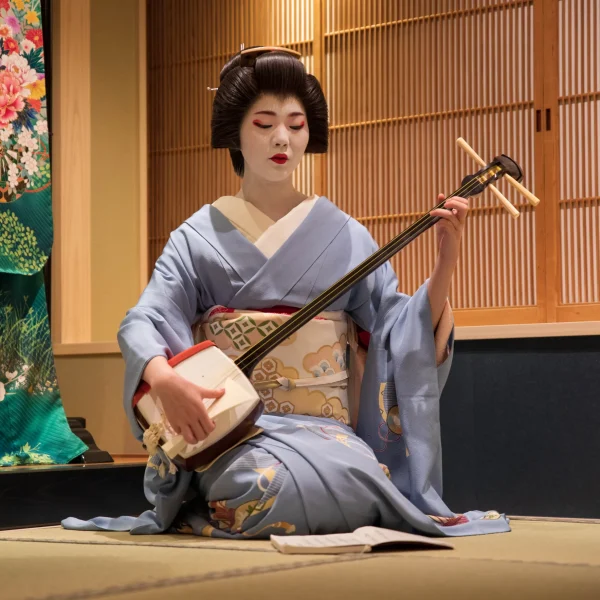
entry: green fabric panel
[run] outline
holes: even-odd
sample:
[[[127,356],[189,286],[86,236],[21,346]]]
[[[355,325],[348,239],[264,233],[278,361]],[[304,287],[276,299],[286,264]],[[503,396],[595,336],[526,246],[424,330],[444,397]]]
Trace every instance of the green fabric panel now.
[[[0,466],[27,464],[61,464],[69,462],[87,450],[87,446],[71,432],[64,411],[56,376],[49,325],[43,274],[42,270],[51,252],[53,236],[51,178],[44,60],[40,0],[24,2],[0,0]]]

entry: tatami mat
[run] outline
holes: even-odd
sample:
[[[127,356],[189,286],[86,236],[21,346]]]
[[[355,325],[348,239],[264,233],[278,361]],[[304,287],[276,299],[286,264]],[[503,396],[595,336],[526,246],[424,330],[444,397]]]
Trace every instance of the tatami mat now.
[[[150,536],[132,536],[126,533],[73,532],[54,527],[0,532],[0,598],[10,600],[56,598],[62,600],[102,598],[130,600],[196,598],[286,598],[344,598],[350,600],[372,596],[379,598],[395,598],[409,594],[418,594],[420,598],[600,598],[600,525],[592,524],[512,521],[513,533],[452,539],[456,549],[339,556],[286,556],[275,552],[268,541],[226,541],[174,535]]]
[[[127,545],[180,548],[194,548],[238,550],[267,552],[277,552],[268,540],[241,541],[225,540],[206,538],[190,535],[132,535],[127,532],[94,532],[66,530],[59,526],[0,531],[0,541],[47,542],[66,543],[91,545]]]
[[[121,590],[103,598],[114,600],[183,600],[189,599],[250,600],[278,599],[285,600],[371,600],[376,599],[463,600],[597,600],[600,596],[600,575],[598,567],[579,567],[468,559],[441,559],[408,555],[389,554],[366,560],[309,565],[291,570],[273,570],[267,573],[233,576],[187,583],[171,582],[170,586],[133,590]]]

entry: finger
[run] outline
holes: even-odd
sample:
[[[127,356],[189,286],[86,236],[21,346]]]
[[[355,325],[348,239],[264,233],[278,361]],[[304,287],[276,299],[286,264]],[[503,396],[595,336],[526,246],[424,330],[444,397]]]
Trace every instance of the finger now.
[[[201,405],[198,406],[197,416],[208,435],[210,433],[215,429],[215,424],[208,414],[206,405],[204,402],[205,399],[217,399],[223,396],[226,389],[222,388],[215,390],[210,390],[202,388],[198,388],[201,396]],[[213,404],[210,402],[208,408]]]
[[[436,216],[439,216],[450,221],[454,220],[458,221],[458,217],[461,209],[451,208],[447,208],[445,207],[441,209],[433,209],[429,214]]]
[[[226,390],[223,388],[215,390],[211,390],[203,388],[199,388],[200,392],[204,398],[218,398],[222,396]]]
[[[192,430],[192,428],[188,425],[186,425],[181,428],[181,433],[187,443],[194,445],[195,444],[199,441],[196,437]]]
[[[469,203],[469,199],[461,196],[453,196],[449,198],[448,197],[448,201],[458,201],[462,203],[468,204]]]
[[[457,217],[461,223],[464,223],[468,213],[468,205],[457,199],[455,200],[450,200],[446,202],[444,207]]]
[[[199,423],[204,431],[207,437],[215,428],[215,424],[208,414],[208,413],[204,407],[198,410],[197,417]]]
[[[198,414],[192,412],[189,416],[189,425],[193,431],[194,435],[199,442],[207,438],[209,432],[206,430],[201,421]]]
[[[468,210],[469,204],[467,200],[461,198],[455,197],[447,200],[444,204],[444,208],[456,208],[462,210]]]
[[[207,408],[204,404],[202,396],[200,396],[199,401],[196,402],[195,407],[195,414],[194,416],[196,420],[200,425],[205,433],[205,435],[209,435],[215,428],[214,422],[208,414]]]
[[[440,217],[450,224],[459,232],[461,228],[461,224],[457,216],[450,211],[445,209],[434,209],[430,214],[435,217]]]
[[[456,217],[461,225],[465,222],[467,216],[468,210],[466,207],[461,207],[457,208],[453,208],[451,209],[451,213]]]

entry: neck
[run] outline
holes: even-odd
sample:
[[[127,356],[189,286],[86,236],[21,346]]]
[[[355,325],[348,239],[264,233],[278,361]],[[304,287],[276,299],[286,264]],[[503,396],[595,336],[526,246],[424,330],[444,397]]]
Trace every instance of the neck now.
[[[255,175],[254,173],[247,171],[244,175],[240,191],[238,192],[237,196],[252,204],[258,209],[274,221],[276,221],[283,217],[304,200],[306,196],[295,189],[293,185],[291,176],[285,180],[276,182],[268,181]]]

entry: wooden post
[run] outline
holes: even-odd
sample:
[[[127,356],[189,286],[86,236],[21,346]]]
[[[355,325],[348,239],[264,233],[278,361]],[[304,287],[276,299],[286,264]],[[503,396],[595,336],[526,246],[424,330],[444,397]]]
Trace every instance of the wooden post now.
[[[52,343],[71,343],[90,342],[91,338],[91,90],[90,63],[90,0],[58,0],[54,17],[55,34],[53,38],[54,73],[53,98],[53,151],[52,162],[54,229],[52,300]]]

